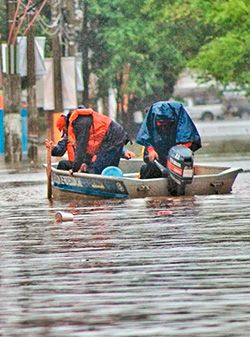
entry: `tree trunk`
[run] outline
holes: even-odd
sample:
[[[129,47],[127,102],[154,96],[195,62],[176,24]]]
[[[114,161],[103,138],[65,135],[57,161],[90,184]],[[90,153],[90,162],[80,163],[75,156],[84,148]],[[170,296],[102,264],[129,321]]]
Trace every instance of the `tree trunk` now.
[[[29,159],[33,162],[35,167],[37,166],[38,156],[38,115],[36,103],[36,87],[35,64],[35,57],[34,34],[34,30],[32,26],[28,31],[27,40],[27,92],[28,96],[27,100],[28,106],[28,127],[29,147],[28,151]]]
[[[7,73],[3,75],[3,93],[5,104],[5,116],[4,123],[5,131],[4,129],[5,137],[5,161],[13,165],[18,163],[22,160],[21,143],[21,135],[20,112],[21,88],[21,83],[20,76],[17,72],[16,43],[12,44],[10,43],[8,46],[8,58],[9,62],[8,66]],[[9,35],[14,16],[16,9],[16,1],[10,1],[6,0],[7,15],[8,23],[8,35]],[[14,26],[13,35],[15,31],[15,27]]]
[[[53,66],[54,100],[54,111],[55,113],[59,112],[63,112],[63,107],[62,86],[61,61],[61,43],[59,33],[60,32],[56,32],[52,37],[52,44],[53,62]],[[59,14],[60,10],[59,5],[61,4],[57,1],[51,1],[51,5],[52,23],[56,22],[57,18]],[[51,131],[52,139],[54,139],[53,128]],[[54,28],[57,29],[57,27]]]
[[[19,163],[22,159],[21,144],[21,136],[20,113],[20,102],[21,94],[20,96],[21,89],[21,85],[20,76],[17,74],[4,74],[3,79],[4,88],[3,92],[4,100],[4,108],[5,112],[4,125],[5,149],[5,159],[6,163],[10,163],[12,165]]]
[[[55,109],[54,107],[55,112],[63,112],[63,105],[62,90],[62,86],[61,65],[61,49],[59,36],[57,34],[53,37],[52,41],[53,61],[53,65],[54,85],[54,97]]]
[[[68,36],[67,47],[66,56],[75,56],[76,54],[76,43],[75,24],[75,20],[74,1],[72,0],[65,0],[65,13],[67,24],[68,32]]]
[[[83,77],[83,83],[84,87],[83,94],[83,104],[88,106],[89,102],[89,81],[90,77],[89,62],[89,53],[88,32],[88,6],[85,1],[84,4],[84,8],[83,10],[84,14],[82,27],[81,38],[81,47],[80,45],[82,55],[82,59]]]

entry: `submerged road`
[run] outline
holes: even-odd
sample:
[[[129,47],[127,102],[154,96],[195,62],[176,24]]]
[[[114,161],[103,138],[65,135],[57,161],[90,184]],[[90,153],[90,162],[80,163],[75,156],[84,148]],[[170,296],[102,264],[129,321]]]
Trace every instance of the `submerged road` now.
[[[234,119],[230,120],[226,120],[206,122],[196,121],[195,120],[195,124],[202,138],[206,140],[207,139],[211,140],[212,139],[222,140],[239,139],[239,140],[244,139],[250,139],[250,120],[243,120]]]
[[[182,337],[249,337],[250,325],[250,264],[249,260],[250,244],[249,234],[250,212],[249,202],[250,186],[250,173],[240,173],[236,180],[231,194],[203,196],[129,200],[69,200],[49,202],[46,198],[45,172],[40,172],[35,176],[29,173],[9,173],[4,172],[1,177],[4,188],[0,188],[0,254],[1,258],[0,299],[0,335],[6,337]],[[75,220],[56,224],[53,217],[58,210],[75,213]]]

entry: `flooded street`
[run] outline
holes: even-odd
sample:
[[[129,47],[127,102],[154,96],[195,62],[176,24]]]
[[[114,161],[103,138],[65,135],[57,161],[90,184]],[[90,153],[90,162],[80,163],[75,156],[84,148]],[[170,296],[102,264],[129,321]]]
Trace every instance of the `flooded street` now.
[[[0,240],[1,267],[0,310],[1,326],[0,335],[4,337],[159,337],[167,336],[212,337],[248,337],[250,332],[250,172],[238,174],[231,194],[153,199],[81,201],[54,201],[50,203],[46,198],[46,180],[45,171],[37,173],[1,173],[0,188]],[[74,221],[56,223],[54,217],[58,210],[74,213]],[[250,167],[250,162],[242,162],[243,166]]]

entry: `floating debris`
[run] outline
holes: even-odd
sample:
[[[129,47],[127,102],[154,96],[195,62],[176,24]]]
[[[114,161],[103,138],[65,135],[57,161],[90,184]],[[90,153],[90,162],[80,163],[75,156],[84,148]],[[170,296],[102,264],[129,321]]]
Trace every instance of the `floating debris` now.
[[[59,211],[59,213],[58,211],[55,215],[55,221],[59,223],[59,222],[68,221],[73,221],[74,217],[72,213]]]
[[[157,216],[168,216],[173,215],[173,211],[169,210],[162,210],[157,212]]]

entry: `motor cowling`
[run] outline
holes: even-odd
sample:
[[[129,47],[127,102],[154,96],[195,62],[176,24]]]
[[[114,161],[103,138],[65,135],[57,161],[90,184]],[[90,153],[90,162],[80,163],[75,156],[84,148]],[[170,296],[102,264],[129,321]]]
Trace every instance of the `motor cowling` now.
[[[176,195],[185,194],[185,188],[186,184],[191,184],[193,179],[194,173],[194,169],[193,165],[194,161],[193,158],[193,154],[191,150],[184,146],[178,145],[172,147],[169,151],[167,161],[167,166],[169,174],[169,186],[171,195]]]

